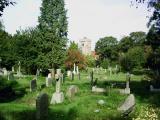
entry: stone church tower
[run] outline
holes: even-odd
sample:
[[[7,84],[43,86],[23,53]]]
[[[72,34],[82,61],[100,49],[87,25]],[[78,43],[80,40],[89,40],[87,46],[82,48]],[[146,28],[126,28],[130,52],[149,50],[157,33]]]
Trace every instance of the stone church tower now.
[[[85,37],[79,41],[79,47],[82,53],[82,54],[87,55],[91,55],[91,40],[86,37]]]

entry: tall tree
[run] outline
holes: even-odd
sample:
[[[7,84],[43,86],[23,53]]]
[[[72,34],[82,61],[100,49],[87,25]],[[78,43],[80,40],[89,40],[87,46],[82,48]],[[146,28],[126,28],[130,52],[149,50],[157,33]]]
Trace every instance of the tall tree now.
[[[41,66],[42,68],[46,68],[50,67],[56,68],[63,64],[64,62],[66,50],[67,36],[67,22],[66,11],[64,7],[64,0],[43,0],[42,3],[42,7],[40,8],[41,14],[41,15],[39,18],[39,25],[38,27],[40,31],[39,51],[38,62]]]
[[[95,50],[100,56],[100,58],[101,60],[106,59],[115,60],[117,55],[116,48],[116,47],[118,43],[117,39],[111,36],[110,37],[106,37],[99,39],[97,43],[96,44]]]
[[[0,0],[0,15],[1,17],[4,10],[4,8],[10,5],[10,4],[13,5],[16,3],[10,0]]]

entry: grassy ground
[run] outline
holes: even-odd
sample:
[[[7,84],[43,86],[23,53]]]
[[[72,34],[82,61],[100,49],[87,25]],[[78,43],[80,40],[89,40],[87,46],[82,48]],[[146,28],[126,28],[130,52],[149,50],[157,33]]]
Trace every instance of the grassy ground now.
[[[122,95],[117,92],[117,89],[125,88],[125,73],[114,74],[110,76],[103,71],[94,74],[94,79],[98,77],[98,87],[102,87],[107,89],[107,93],[101,94],[92,93],[89,78],[89,73],[83,72],[81,74],[81,80],[78,80],[78,76],[75,76],[75,80],[72,82],[70,78],[66,78],[62,86],[62,90],[65,94],[67,89],[70,85],[76,85],[79,87],[79,91],[77,95],[72,99],[68,99],[65,95],[65,100],[63,104],[50,105],[49,110],[49,115],[48,120],[123,120],[140,119],[144,118],[144,120],[150,120],[149,117],[157,116],[153,120],[160,120],[160,101],[159,103],[160,98],[160,94],[156,93],[150,93],[148,90],[148,81],[141,81],[142,75],[132,75],[132,81],[130,85],[132,93],[136,96],[136,107],[133,113],[126,117],[121,116],[121,113],[117,112],[117,107],[122,103],[127,96],[126,95]],[[21,88],[25,89],[24,95],[18,98],[6,103],[0,103],[0,120],[35,120],[35,112],[36,114],[35,102],[36,98],[39,93],[47,93],[49,96],[49,100],[51,99],[52,95],[55,91],[55,85],[52,87],[40,89],[40,85],[45,84],[45,78],[41,76],[38,80],[38,87],[37,91],[33,92],[29,92],[29,84],[30,80],[32,80],[34,76],[28,76],[24,78],[17,79],[17,81],[20,85],[20,89]],[[96,103],[101,99],[105,101],[105,104],[102,106]],[[100,110],[97,114],[95,110]],[[144,115],[149,114],[148,117]]]

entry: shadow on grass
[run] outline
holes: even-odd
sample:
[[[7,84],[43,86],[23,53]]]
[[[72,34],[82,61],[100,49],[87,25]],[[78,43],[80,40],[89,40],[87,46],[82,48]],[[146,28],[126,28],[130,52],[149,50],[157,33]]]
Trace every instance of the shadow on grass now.
[[[160,97],[160,93],[157,92],[157,93],[150,92],[149,87],[150,83],[148,81],[142,80],[144,81],[131,81],[130,84],[131,93],[133,93],[140,102],[144,102],[145,104],[145,102],[155,105],[156,107],[160,107],[160,101],[159,103]],[[120,89],[124,89],[126,85],[125,86],[125,82],[121,81],[109,81],[105,83],[103,83],[106,87],[106,85],[108,86],[112,86],[112,84],[114,88]]]

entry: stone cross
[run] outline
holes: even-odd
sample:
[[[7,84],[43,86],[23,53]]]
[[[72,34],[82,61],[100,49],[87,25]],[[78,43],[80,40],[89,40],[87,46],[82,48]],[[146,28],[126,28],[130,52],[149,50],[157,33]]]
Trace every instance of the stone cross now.
[[[48,118],[48,114],[49,100],[48,95],[45,93],[43,93],[39,95],[38,96],[36,100],[36,119],[39,120],[46,120]]]

